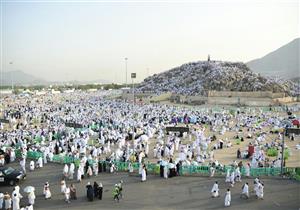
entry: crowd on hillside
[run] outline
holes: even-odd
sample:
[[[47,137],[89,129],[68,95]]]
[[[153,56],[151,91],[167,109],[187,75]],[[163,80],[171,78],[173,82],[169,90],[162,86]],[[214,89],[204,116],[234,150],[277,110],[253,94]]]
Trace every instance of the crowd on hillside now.
[[[184,64],[165,72],[154,75],[145,79],[142,83],[137,86],[135,92],[141,93],[149,91],[158,94],[166,92],[170,92],[183,95],[202,95],[207,96],[207,92],[210,90],[223,91],[266,91],[286,93],[288,95],[295,95],[299,94],[300,86],[296,83],[289,80],[266,78],[250,70],[244,63],[240,63],[216,61],[200,61],[198,62],[193,62]]]

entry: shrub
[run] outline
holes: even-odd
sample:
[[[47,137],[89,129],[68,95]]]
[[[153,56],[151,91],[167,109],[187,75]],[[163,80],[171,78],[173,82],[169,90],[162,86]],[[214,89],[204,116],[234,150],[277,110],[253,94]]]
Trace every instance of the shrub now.
[[[300,168],[298,166],[295,170],[296,174],[300,176]]]
[[[278,152],[276,148],[269,148],[267,151],[267,155],[270,157],[276,157],[278,154]]]
[[[296,174],[298,175],[295,175],[295,179],[298,181],[300,181],[300,175]]]
[[[290,158],[290,153],[289,149],[285,149],[284,154],[284,160],[288,160],[289,156]]]

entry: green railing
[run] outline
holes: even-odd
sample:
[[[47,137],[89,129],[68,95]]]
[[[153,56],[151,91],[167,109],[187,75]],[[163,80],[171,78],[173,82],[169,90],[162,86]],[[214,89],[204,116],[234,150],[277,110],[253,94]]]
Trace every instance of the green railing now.
[[[179,174],[184,176],[197,175],[209,176],[210,172],[210,166],[196,166],[190,165],[192,166],[181,166]],[[258,176],[279,176],[281,173],[281,168],[250,168],[250,175],[254,177]],[[78,167],[80,163],[80,160],[70,156],[54,155],[52,161],[56,163],[65,164],[75,163],[75,166]],[[284,173],[288,176],[300,180],[300,168],[284,167]],[[148,163],[145,164],[148,171],[153,174],[160,174],[160,165],[156,163]],[[43,157],[43,153],[35,151],[27,151],[27,158],[30,159],[36,160],[40,157]],[[115,164],[119,171],[128,171],[128,162],[124,162],[114,161],[113,163]],[[216,168],[215,175],[225,175],[228,170],[233,171],[233,167],[229,166],[225,166],[222,168]],[[140,164],[135,162],[131,164],[135,172],[139,171]],[[21,152],[18,148],[15,152],[16,152],[16,157],[21,157]],[[242,166],[241,171],[242,176],[246,175],[246,170]],[[89,160],[92,165],[93,160]],[[106,162],[107,167],[109,162]]]

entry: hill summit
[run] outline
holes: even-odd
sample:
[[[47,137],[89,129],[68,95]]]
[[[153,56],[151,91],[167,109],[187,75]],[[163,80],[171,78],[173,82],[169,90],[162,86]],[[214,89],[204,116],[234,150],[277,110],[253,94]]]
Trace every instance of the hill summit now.
[[[147,78],[137,86],[137,91],[140,92],[150,91],[158,94],[162,92],[169,92],[187,95],[207,95],[209,90],[224,91],[261,91],[284,92],[290,95],[294,95],[296,91],[296,84],[288,80],[277,80],[261,76],[257,73],[255,73],[248,68],[247,65],[241,62],[206,61],[201,61],[197,62],[192,62],[184,64],[180,66],[159,74],[156,74]]]

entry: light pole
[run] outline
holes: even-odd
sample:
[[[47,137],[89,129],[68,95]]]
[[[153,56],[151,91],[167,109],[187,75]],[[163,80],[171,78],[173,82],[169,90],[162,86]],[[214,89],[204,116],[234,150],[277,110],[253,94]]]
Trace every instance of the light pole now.
[[[136,73],[131,73],[132,84],[133,92],[133,104],[135,104],[135,93],[134,84],[134,80],[136,77]]]
[[[11,75],[10,73],[11,79],[11,81],[12,93],[14,89],[13,80],[13,72],[11,67]],[[13,64],[12,60],[11,62],[8,63],[12,66]]]
[[[281,174],[283,177],[283,173],[284,161],[284,138],[286,131],[285,127],[283,130],[282,143],[282,149],[281,153],[282,151],[281,158]]]
[[[135,95],[134,84],[133,80],[134,80],[132,77],[132,81],[133,93],[133,105],[135,105]]]
[[[126,73],[125,78],[125,82],[127,88],[127,62],[128,58],[126,56],[125,61],[125,75]]]

